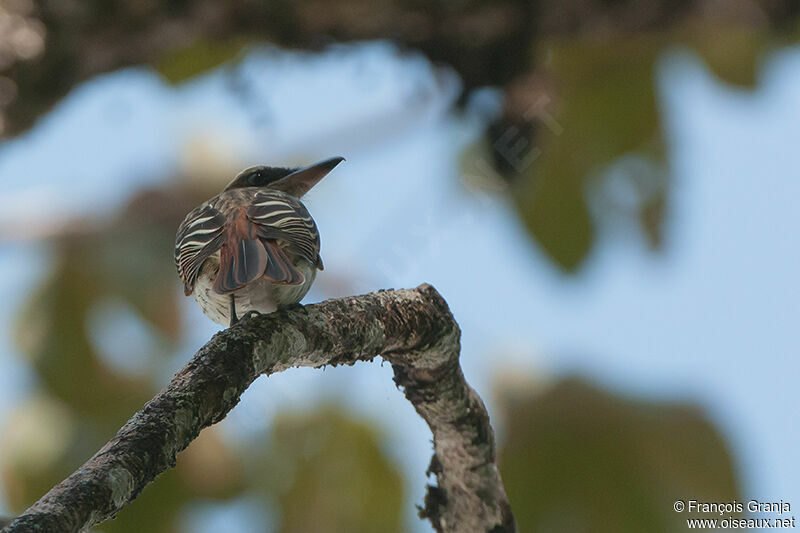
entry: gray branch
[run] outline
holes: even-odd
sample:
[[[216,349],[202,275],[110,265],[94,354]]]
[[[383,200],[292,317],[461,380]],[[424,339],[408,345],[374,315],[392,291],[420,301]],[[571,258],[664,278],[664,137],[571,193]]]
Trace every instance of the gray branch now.
[[[215,335],[174,377],[168,386],[133,416],[104,447],[71,475],[10,523],[3,532],[44,531],[63,532],[82,531],[111,518],[162,472],[175,465],[177,454],[199,435],[201,430],[223,419],[238,402],[243,392],[261,374],[272,374],[296,366],[318,367],[369,361],[378,355],[392,364],[395,382],[433,432],[434,452],[429,471],[437,476],[437,486],[429,486],[421,516],[429,519],[437,532],[514,532],[516,526],[497,467],[494,437],[486,410],[478,394],[466,383],[459,363],[460,331],[443,297],[431,286],[423,285],[414,290],[385,291],[289,308],[275,313],[253,317]]]

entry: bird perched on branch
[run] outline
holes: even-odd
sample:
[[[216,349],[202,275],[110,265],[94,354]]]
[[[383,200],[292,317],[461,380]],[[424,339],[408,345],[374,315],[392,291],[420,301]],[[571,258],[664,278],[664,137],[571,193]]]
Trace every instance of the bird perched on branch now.
[[[298,303],[305,295],[314,281],[317,269],[322,270],[319,235],[315,222],[299,199],[345,158],[335,157],[301,169],[259,166],[244,170],[219,194],[192,210],[179,226],[176,238],[175,262],[187,296],[193,295],[204,313],[218,324],[231,326],[248,312],[269,313],[282,306]]]

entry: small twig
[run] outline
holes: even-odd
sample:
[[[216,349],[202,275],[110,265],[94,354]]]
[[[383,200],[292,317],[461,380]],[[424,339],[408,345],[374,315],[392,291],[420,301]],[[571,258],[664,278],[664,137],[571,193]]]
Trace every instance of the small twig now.
[[[433,431],[434,454],[429,471],[437,475],[438,487],[429,486],[421,516],[428,518],[437,531],[479,532],[509,532],[517,530],[496,464],[494,437],[484,405],[478,395],[467,385],[458,362],[460,331],[444,300],[434,288],[425,284],[414,290],[382,291],[361,296],[336,299],[250,318],[214,336],[176,375],[168,386],[133,416],[101,450],[5,528],[4,532],[42,531],[65,532],[84,530],[111,518],[142,491],[158,474],[175,465],[176,457],[205,428],[223,419],[239,400],[243,392],[261,374],[271,374],[296,366],[316,367],[370,361],[377,355],[392,363],[396,383]]]

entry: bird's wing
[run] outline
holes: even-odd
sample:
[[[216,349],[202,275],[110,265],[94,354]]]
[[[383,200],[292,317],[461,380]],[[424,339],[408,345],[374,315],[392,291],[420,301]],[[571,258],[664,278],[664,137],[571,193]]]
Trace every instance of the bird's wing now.
[[[282,245],[271,247],[280,250],[283,246],[288,251],[304,258],[321,270],[322,264],[319,254],[320,250],[320,240],[317,226],[305,207],[298,199],[282,192],[265,190],[257,193],[247,209],[247,218],[256,225],[258,235],[268,248],[269,253],[270,243]],[[280,261],[275,261],[275,267],[283,266]],[[268,265],[267,277],[271,278]],[[291,266],[291,262],[287,261],[286,265]]]
[[[191,294],[199,271],[204,261],[220,249],[223,243],[226,217],[216,209],[205,203],[191,211],[179,226],[176,238],[175,253],[175,261],[179,275],[184,284],[184,289],[187,296]]]

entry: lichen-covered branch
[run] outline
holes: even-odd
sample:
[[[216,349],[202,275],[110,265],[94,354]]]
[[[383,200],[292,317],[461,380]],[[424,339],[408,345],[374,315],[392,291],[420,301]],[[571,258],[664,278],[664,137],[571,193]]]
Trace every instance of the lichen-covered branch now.
[[[239,400],[243,392],[261,373],[267,375],[297,366],[350,365],[379,356],[392,364],[397,385],[432,429],[435,451],[429,471],[437,476],[438,486],[430,486],[421,515],[429,519],[437,531],[479,532],[509,532],[517,530],[497,467],[493,433],[483,402],[465,380],[459,364],[460,331],[444,300],[432,286],[424,285],[412,290],[382,291],[361,296],[337,299],[253,317],[215,335],[176,375],[167,387],[130,419],[109,442],[73,474],[60,483],[6,527],[3,532],[53,531],[58,532],[80,531],[111,518],[142,491],[158,474],[175,465],[176,457],[205,428],[223,419]]]

